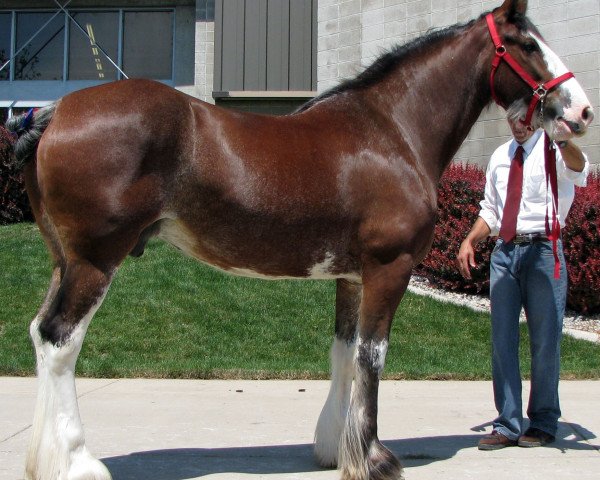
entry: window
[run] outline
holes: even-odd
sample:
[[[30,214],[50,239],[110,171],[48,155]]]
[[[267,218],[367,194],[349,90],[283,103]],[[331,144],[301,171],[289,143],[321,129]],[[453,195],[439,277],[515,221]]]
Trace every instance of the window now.
[[[113,9],[104,11],[68,10],[72,20],[63,12],[34,12],[28,11],[0,12],[0,67],[10,58],[12,41],[19,53],[11,64],[0,71],[0,80],[53,80],[57,81],[72,80],[107,81],[123,78],[114,63],[118,65],[128,77],[142,77],[167,80],[173,79],[174,10]],[[13,14],[16,18],[16,29],[12,27]]]
[[[12,15],[9,13],[0,13],[0,66],[1,68],[10,57],[11,45],[11,23]],[[9,65],[6,65],[0,72],[0,80],[8,80],[10,71]]]
[[[17,24],[16,49],[18,50],[24,47],[16,58],[14,68],[14,80],[63,80],[64,46],[64,17],[61,13],[53,18],[53,13],[17,13]],[[49,22],[36,37],[26,44],[25,44],[46,22]]]
[[[162,79],[171,78],[173,43],[173,20],[171,12],[125,12],[124,19],[123,62],[123,67],[127,75],[131,77],[146,77]]]
[[[68,79],[73,80],[116,80],[118,76],[118,71],[100,50],[99,45],[114,62],[118,59],[119,17],[118,12],[76,12],[71,15],[77,23],[69,22],[69,56]],[[89,37],[81,31],[78,25],[86,32]]]

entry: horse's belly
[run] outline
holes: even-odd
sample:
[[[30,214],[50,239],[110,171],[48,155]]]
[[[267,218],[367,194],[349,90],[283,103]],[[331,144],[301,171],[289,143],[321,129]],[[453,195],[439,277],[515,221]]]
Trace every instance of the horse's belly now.
[[[350,266],[346,267],[340,265],[349,265],[353,263],[341,258],[339,254],[322,249],[315,250],[298,255],[299,251],[294,251],[294,247],[290,245],[285,246],[286,254],[272,249],[261,260],[239,252],[254,250],[250,248],[241,248],[234,253],[224,250],[217,240],[210,238],[206,238],[191,231],[179,220],[166,219],[161,221],[160,231],[158,237],[180,249],[185,254],[228,273],[240,276],[272,280],[300,278],[311,279],[331,279],[344,278],[357,282],[361,280],[357,269]]]

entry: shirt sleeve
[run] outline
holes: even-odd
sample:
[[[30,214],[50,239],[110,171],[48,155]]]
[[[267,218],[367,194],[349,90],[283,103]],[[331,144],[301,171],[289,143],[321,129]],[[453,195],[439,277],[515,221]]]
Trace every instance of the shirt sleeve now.
[[[587,184],[587,179],[590,169],[590,165],[588,160],[587,155],[583,154],[585,162],[584,169],[580,172],[574,171],[567,167],[566,163],[564,161],[559,149],[556,149],[557,155],[557,177],[571,182],[577,186],[581,187],[585,187]]]
[[[493,182],[494,173],[491,166],[493,162],[489,162],[486,174],[486,179],[484,197],[480,204],[481,209],[480,210],[479,215],[487,224],[491,231],[490,235],[493,236],[498,235],[499,231],[499,216],[497,207],[498,203],[497,198],[497,192],[494,186],[494,180]]]

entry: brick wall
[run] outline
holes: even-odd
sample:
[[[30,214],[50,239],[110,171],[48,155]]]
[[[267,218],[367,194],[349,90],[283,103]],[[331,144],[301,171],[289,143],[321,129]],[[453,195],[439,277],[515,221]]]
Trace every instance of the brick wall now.
[[[318,21],[318,90],[323,91],[335,85],[342,79],[354,76],[390,46],[404,43],[432,29],[468,21],[500,5],[503,0],[485,1],[463,0],[319,0]],[[530,0],[528,15],[539,28],[550,46],[576,75],[594,107],[597,119],[586,136],[576,141],[587,154],[593,164],[600,165],[600,0]],[[456,161],[486,165],[490,155],[497,146],[509,138],[509,131],[504,118],[504,112],[494,106],[483,113],[455,158]]]
[[[194,83],[195,91],[193,95],[201,99],[210,103],[215,103],[212,96],[214,72],[214,3],[207,0],[196,0],[196,22],[195,45],[195,78]]]

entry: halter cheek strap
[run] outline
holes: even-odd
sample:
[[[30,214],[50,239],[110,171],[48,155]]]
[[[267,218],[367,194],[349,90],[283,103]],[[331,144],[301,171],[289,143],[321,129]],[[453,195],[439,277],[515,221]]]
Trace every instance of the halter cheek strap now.
[[[499,99],[495,92],[494,83],[495,75],[500,63],[504,60],[522,80],[526,82],[532,89],[533,93],[524,122],[526,126],[530,127],[533,114],[537,105],[540,101],[544,101],[548,93],[557,86],[571,78],[575,78],[573,72],[568,72],[544,83],[539,83],[527,72],[522,67],[506,49],[497,31],[492,13],[486,15],[486,20],[490,34],[496,50],[495,56],[492,62],[492,67],[490,77],[490,84],[492,97],[497,104],[504,107],[503,103]]]

